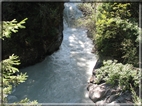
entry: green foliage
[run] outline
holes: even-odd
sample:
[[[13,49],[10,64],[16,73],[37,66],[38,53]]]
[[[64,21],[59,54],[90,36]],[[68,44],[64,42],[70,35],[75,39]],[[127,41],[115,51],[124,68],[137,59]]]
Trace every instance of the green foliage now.
[[[130,90],[130,83],[134,88],[138,88],[139,86],[139,79],[141,78],[139,69],[133,67],[133,65],[129,64],[122,65],[124,64],[120,63],[117,63],[117,61],[107,60],[108,61],[103,61],[103,66],[101,68],[97,69],[96,70],[96,79],[98,80],[95,80],[95,83],[100,83],[101,81],[105,81],[105,82],[113,85],[114,86],[118,86],[124,90]]]
[[[1,99],[2,103],[6,103],[8,102],[7,97],[10,93],[11,94],[13,87],[15,87],[19,84],[25,82],[25,81],[27,78],[28,77],[26,73],[20,73],[18,68],[16,68],[20,63],[19,57],[13,54],[7,59],[5,59],[0,62],[0,64],[2,75],[2,85],[0,87],[2,90],[2,95],[3,95]],[[3,34],[0,38],[4,40],[4,36],[6,38],[10,38],[10,35],[13,31],[14,33],[18,32],[18,29],[21,28],[26,28],[21,24],[24,24],[27,19],[27,18],[22,21],[18,23],[17,22],[16,20],[9,21],[5,22],[4,20],[2,30],[3,30]],[[20,101],[20,103],[26,103],[28,102],[33,104],[34,103],[38,103],[35,101],[28,101],[30,100],[26,98],[26,99]]]
[[[24,99],[19,102],[15,103],[12,104],[14,105],[27,106],[27,105],[34,106],[42,106],[37,104],[39,103],[35,100],[33,101],[31,101],[27,98]]]
[[[2,35],[0,35],[0,38],[4,40],[4,37],[9,38],[11,37],[11,33],[14,32],[14,33],[18,32],[19,27],[20,28],[24,28],[26,27],[21,24],[24,24],[27,19],[26,17],[25,19],[18,23],[16,20],[16,19],[11,20],[13,21],[3,21],[2,25],[4,26],[2,26],[3,32],[2,30]]]
[[[100,57],[111,57],[118,60],[123,63],[129,63],[135,65],[133,66],[138,66],[138,53],[139,45],[138,41],[139,35],[139,29],[137,19],[135,19],[139,17],[132,17],[130,16],[134,16],[134,12],[131,11],[133,3],[104,3],[98,7],[98,13],[96,23],[96,29],[95,42],[96,48]],[[136,7],[139,4],[135,4]]]
[[[139,48],[139,41],[141,41],[141,37],[139,35],[138,19],[139,15],[139,3],[99,3],[93,4],[94,6],[91,5],[91,2],[89,5],[84,3],[79,6],[79,7],[82,11],[86,13],[85,15],[86,15],[84,19],[80,20],[88,30],[91,35],[94,39],[95,49],[96,49],[98,54],[101,59],[108,58],[106,57],[116,59],[115,61],[110,60],[102,62],[105,65],[98,69],[96,69],[96,78],[95,83],[102,83],[100,82],[104,81],[107,83],[111,84],[114,86],[118,86],[124,90],[129,90],[134,91],[131,90],[130,83],[135,90],[139,87],[139,80],[141,79],[140,70],[132,66],[137,66],[138,68],[139,52],[138,54]],[[134,94],[134,100],[138,103],[140,103],[140,98]],[[120,61],[119,62],[118,64],[116,60]]]
[[[118,18],[109,18],[111,19],[99,20],[98,20],[96,24],[97,26],[97,30],[96,28],[97,33],[95,39],[95,41],[96,47],[100,56],[110,56],[116,59],[121,60],[121,62],[125,63],[127,62],[131,64],[138,65],[138,48],[139,44],[136,40],[139,36],[139,29],[137,24],[135,23],[131,23],[125,20],[122,20]]]
[[[121,18],[123,20],[135,21],[138,25],[139,10],[139,3],[102,3],[102,5],[99,5],[98,10],[98,14],[97,12],[98,16],[97,14],[97,19],[101,19],[102,17],[102,20],[104,16],[107,18]]]
[[[79,9],[83,11],[85,15],[84,19],[79,20],[81,24],[81,25],[85,26],[88,30],[89,37],[93,38],[93,40],[95,47],[96,52],[99,56],[99,57],[103,59],[104,58],[110,57],[115,59],[125,64],[127,63],[132,64],[137,67],[139,66],[139,52],[138,54],[139,48],[139,42],[141,39],[139,35],[138,19],[138,15],[139,5],[138,3],[83,3],[79,5]]]
[[[128,8],[129,5],[130,7],[130,3],[104,3],[99,7],[98,12],[99,10],[98,17],[96,18],[100,19],[104,17],[105,16],[107,18],[113,18],[118,17],[122,19],[127,19],[131,17],[131,14],[129,9]]]
[[[3,83],[2,81],[3,86],[2,84],[3,92],[3,99],[2,97],[3,101],[2,99],[3,102],[7,102],[7,95],[10,94],[11,94],[13,86],[14,86],[14,87],[23,82],[25,82],[25,81],[27,78],[26,72],[25,74],[21,73],[19,73],[19,70],[15,67],[20,64],[20,62],[19,57],[13,54],[12,56],[9,56],[9,58],[2,61],[1,62],[2,78]],[[2,28],[3,28],[2,30],[3,32],[1,36],[1,39],[5,40],[3,39],[6,38],[10,38],[11,33],[14,32],[14,33],[18,32],[18,29],[21,28],[26,28],[21,24],[24,24],[27,19],[26,17],[25,19],[18,23],[17,23],[16,19],[15,19],[11,21],[4,21],[2,22],[3,26]],[[14,74],[18,73],[17,74],[17,75]]]
[[[19,84],[23,82],[25,82],[25,80],[26,80],[28,76],[27,76],[25,72],[25,74],[21,73],[18,74],[19,71],[15,66],[20,64],[20,59],[19,61],[18,56],[12,55],[13,56],[9,56],[9,58],[2,61],[1,63],[2,71],[3,85],[2,84],[3,90],[3,95],[7,95],[11,93],[13,86],[17,86]],[[5,102],[5,99],[6,101],[6,96],[4,96],[5,98],[3,98]],[[17,75],[13,75],[16,73],[17,73]]]
[[[140,106],[142,102],[142,98],[138,97],[135,91],[131,85],[131,87],[132,95],[134,103],[134,106]]]

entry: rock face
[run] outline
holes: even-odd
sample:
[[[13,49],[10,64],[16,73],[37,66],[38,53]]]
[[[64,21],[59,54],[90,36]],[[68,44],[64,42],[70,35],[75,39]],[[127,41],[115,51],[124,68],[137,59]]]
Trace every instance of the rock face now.
[[[92,72],[92,78],[91,76],[90,81],[88,85],[87,89],[89,92],[89,98],[95,103],[96,103],[97,106],[103,106],[101,105],[105,106],[103,105],[107,106],[111,105],[116,106],[121,106],[120,102],[121,103],[125,103],[125,105],[129,105],[131,106],[133,104],[132,95],[129,91],[122,92],[122,91],[118,86],[114,86],[104,83],[106,82],[99,83],[101,84],[96,84],[94,83],[95,77],[95,69],[100,68],[102,64],[102,61],[100,60],[99,59],[96,63],[96,64]]]
[[[25,24],[22,24],[27,28],[23,29],[19,29],[17,33],[12,33],[11,38],[5,38],[5,39],[2,43],[2,50],[3,56],[2,54],[2,59],[6,59],[7,58],[14,53],[14,54],[19,56],[21,63],[20,68],[23,67],[34,64],[42,60],[46,56],[51,54],[57,50],[58,50],[62,42],[63,38],[63,32],[62,34],[63,28],[63,15],[64,3],[62,2],[3,2],[2,5],[2,15],[3,13],[2,20],[5,21],[10,21],[14,19],[15,19],[19,22],[25,18],[29,18],[28,19]]]

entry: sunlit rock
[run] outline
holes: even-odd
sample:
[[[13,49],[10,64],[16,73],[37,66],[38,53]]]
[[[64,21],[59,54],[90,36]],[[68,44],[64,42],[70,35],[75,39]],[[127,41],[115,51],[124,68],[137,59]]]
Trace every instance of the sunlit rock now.
[[[89,93],[89,97],[92,101],[93,99],[93,102],[95,102],[99,100],[100,99],[105,96],[107,88],[103,83],[102,85],[98,85],[92,86],[95,88],[90,89]]]

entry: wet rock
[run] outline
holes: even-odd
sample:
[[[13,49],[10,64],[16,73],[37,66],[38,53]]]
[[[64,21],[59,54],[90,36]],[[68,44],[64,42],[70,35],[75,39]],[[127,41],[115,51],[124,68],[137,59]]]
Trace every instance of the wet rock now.
[[[119,103],[128,103],[126,104],[132,103],[132,97],[131,93],[127,91],[122,93],[122,90],[117,86],[112,86],[108,84],[104,83],[100,84],[89,83],[87,89],[89,92],[89,98],[95,103],[96,103],[97,106],[102,106],[102,105],[106,106],[107,103],[107,106],[112,105],[116,106],[120,106]]]
[[[102,65],[103,67],[103,63],[102,60],[98,59],[93,69],[92,75],[93,74],[94,75],[96,75],[96,71],[95,70],[101,67]]]
[[[93,90],[94,88],[98,86],[99,85],[95,84],[89,83],[87,89],[89,91]]]
[[[90,79],[90,83],[93,83],[95,80],[95,76],[93,74]]]
[[[96,106],[111,106],[109,105],[117,106],[121,106],[120,103],[124,103],[128,104],[133,103],[132,100],[132,94],[130,92],[126,91],[124,91],[126,92],[122,91],[122,89],[117,86],[114,86],[107,84],[103,81],[102,81],[98,84],[95,83],[96,77],[95,78],[96,73],[96,69],[101,68],[99,67],[103,66],[103,60],[99,59],[98,59],[92,71],[92,75],[89,81],[89,83],[87,89],[89,92],[89,97],[95,104],[96,102]]]
[[[92,72],[92,77],[91,75],[90,81],[88,85],[87,89],[89,92],[89,97],[96,105],[97,106],[121,106],[129,105],[133,106],[133,102],[132,95],[130,91],[122,91],[122,89],[117,86],[113,86],[105,83],[106,82],[102,82],[98,84],[95,83],[96,77],[95,78],[96,73],[96,69],[100,68],[103,64],[103,62],[99,59],[98,59],[94,68]],[[125,102],[125,105],[124,104]],[[122,104],[124,105],[121,105]]]
[[[119,97],[119,95],[118,94],[114,94],[112,95],[108,98],[106,102],[109,103],[113,102],[113,101]]]
[[[106,103],[102,100],[96,102],[96,106],[105,106]]]
[[[129,92],[125,92],[118,97],[120,98],[117,98],[117,101],[119,101],[119,103],[132,103],[133,99],[132,101],[132,94]]]
[[[94,102],[98,101],[98,100],[103,98],[106,94],[107,90],[107,87],[105,85],[107,84],[102,84],[100,85],[94,85],[89,88],[89,98]]]

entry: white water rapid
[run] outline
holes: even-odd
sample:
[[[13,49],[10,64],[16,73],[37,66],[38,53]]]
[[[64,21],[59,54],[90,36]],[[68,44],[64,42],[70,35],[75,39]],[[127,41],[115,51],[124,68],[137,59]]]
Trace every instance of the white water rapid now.
[[[72,22],[73,20],[82,16],[81,12],[77,9],[75,3],[65,3],[64,20],[64,30],[63,32],[64,36],[62,44],[59,50],[51,55],[51,56],[46,57],[45,60],[40,63],[34,65],[20,70],[22,73],[27,72],[28,76],[28,79],[23,83],[17,86],[16,90],[9,96],[9,102],[13,102],[14,100],[18,101],[24,98],[27,98],[31,100],[37,100],[39,104],[40,103],[94,103],[89,99],[88,95],[88,92],[86,88],[87,87],[87,83],[92,73],[92,70],[94,66],[96,61],[96,56],[90,52],[93,46],[92,42],[87,36],[87,30],[83,29],[75,28],[72,27]],[[12,97],[14,98],[16,99],[12,99]]]

